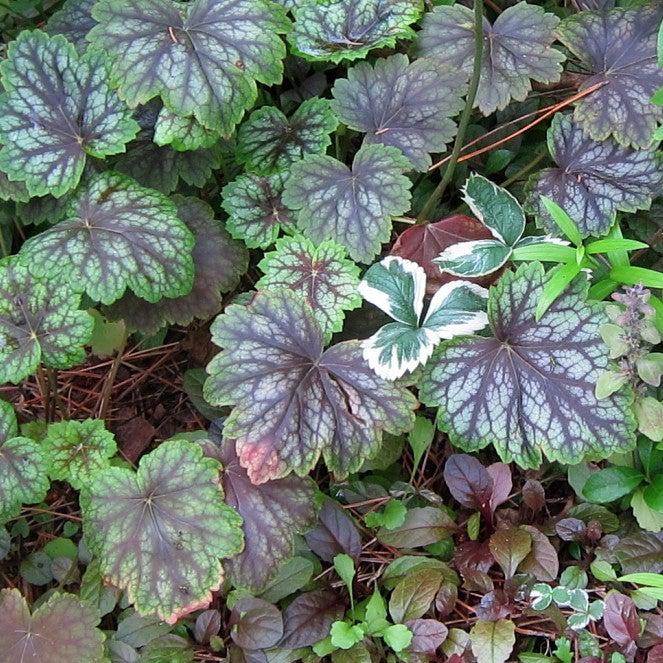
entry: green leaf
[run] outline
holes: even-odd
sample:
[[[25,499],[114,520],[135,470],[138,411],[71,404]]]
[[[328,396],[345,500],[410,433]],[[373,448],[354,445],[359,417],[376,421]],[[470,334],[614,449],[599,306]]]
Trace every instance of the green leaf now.
[[[605,503],[614,501],[626,495],[640,485],[644,478],[641,472],[629,467],[613,466],[601,470],[591,475],[587,480],[583,488],[583,494],[585,498],[592,502],[601,503]]]
[[[645,487],[643,493],[643,497],[648,507],[657,512],[663,514],[663,474],[658,474],[652,478],[650,484]]]
[[[50,424],[47,430],[47,435],[41,443],[42,452],[47,460],[50,479],[67,481],[74,489],[79,490],[93,481],[93,474],[110,466],[109,460],[117,451],[114,435],[106,429],[102,420],[89,419],[82,421],[66,421]]]
[[[618,578],[619,582],[628,582],[644,586],[659,588],[663,588],[663,576],[652,573],[642,572],[640,573],[635,573],[627,574]]]
[[[532,538],[528,531],[524,529],[516,527],[498,529],[492,536],[489,541],[489,545],[490,551],[495,559],[502,569],[506,578],[512,578],[515,574],[520,563],[525,559],[532,549]]]
[[[655,398],[647,395],[646,397],[637,399],[635,405],[635,412],[638,424],[638,430],[655,442],[659,442],[663,440],[663,403]]]
[[[396,624],[388,627],[382,632],[382,637],[386,644],[395,652],[401,652],[411,644],[413,637],[413,633],[408,627],[403,624]]]
[[[347,258],[344,248],[332,241],[324,241],[317,245],[302,236],[277,239],[274,252],[266,253],[258,266],[264,274],[256,284],[256,289],[273,288],[288,288],[302,295],[312,308],[327,340],[334,334],[343,328],[344,311],[356,309],[361,305],[361,297],[358,290],[360,269]]]
[[[504,266],[512,254],[512,248],[506,245],[500,240],[478,240],[456,243],[443,250],[433,261],[440,269],[452,275],[467,278],[481,277],[492,273]]]
[[[141,615],[154,615],[172,624],[181,616],[208,603],[214,590],[220,588],[223,577],[219,558],[232,556],[241,551],[243,544],[241,518],[235,510],[225,504],[219,484],[219,464],[215,459],[203,458],[199,445],[179,439],[165,442],[141,459],[138,471],[116,467],[97,472],[81,494],[84,529],[87,544],[100,561],[101,571],[107,581],[126,592],[127,599]]]
[[[395,148],[377,144],[363,146],[356,154],[351,168],[327,155],[310,155],[292,166],[282,199],[288,207],[298,211],[297,224],[301,231],[316,243],[330,238],[346,247],[351,258],[360,262],[370,262],[390,236],[392,218],[405,213],[410,207],[410,180],[402,174],[410,168],[409,161]]]
[[[608,397],[623,387],[628,381],[628,375],[617,371],[608,370],[601,373],[597,380],[595,388],[595,397],[600,400]]]
[[[575,222],[556,202],[545,196],[541,196],[541,202],[564,235],[576,246],[582,246],[582,236]]]
[[[185,117],[181,116],[162,106],[154,125],[152,138],[155,144],[161,147],[168,146],[179,152],[194,151],[211,147],[219,141],[220,135],[215,131],[207,128],[201,124],[193,116]]]
[[[511,620],[502,619],[492,622],[479,620],[472,628],[470,632],[471,648],[474,655],[483,663],[505,663],[511,655],[515,641],[515,625]]]
[[[574,279],[580,274],[580,265],[574,263],[558,266],[549,273],[549,277],[544,287],[536,307],[535,318],[538,322],[550,307],[569,286]]]
[[[417,416],[413,427],[408,436],[408,442],[413,454],[413,475],[419,465],[424,454],[432,443],[434,437],[435,429],[433,423],[428,419],[422,416]]]
[[[17,383],[36,371],[40,363],[53,368],[68,368],[82,362],[85,357],[84,345],[89,341],[93,328],[93,319],[87,312],[79,310],[81,295],[73,292],[67,285],[54,279],[43,281],[32,276],[16,256],[0,261],[0,383],[10,382]]]
[[[92,353],[99,357],[108,357],[114,355],[125,343],[127,336],[126,326],[123,321],[112,322],[107,320],[104,316],[95,309],[88,309],[88,312],[94,320],[94,327],[92,335],[89,342]]]
[[[88,32],[96,24],[91,14],[91,10],[95,0],[65,0],[61,8],[49,17],[46,26],[46,30],[50,35],[60,34],[66,37],[70,42],[74,44],[79,52],[84,52],[88,45],[86,38]]]
[[[384,527],[390,531],[399,527],[404,523],[407,512],[407,509],[402,502],[392,499],[387,502],[383,511],[376,511],[370,512],[365,516],[364,520],[367,526],[373,528]]]
[[[248,248],[266,248],[274,243],[281,229],[289,232],[294,230],[294,219],[282,201],[282,197],[286,176],[280,172],[266,177],[250,174],[242,175],[225,186],[222,191],[222,207],[229,216],[226,227],[234,238],[243,240]]]
[[[248,253],[242,243],[232,239],[222,224],[215,218],[212,208],[201,199],[176,195],[171,198],[177,209],[177,215],[194,237],[192,256],[194,271],[193,285],[189,293],[176,297],[165,297],[152,304],[128,291],[106,311],[112,319],[123,318],[130,330],[138,330],[144,334],[154,334],[167,325],[187,325],[195,319],[207,320],[222,309],[222,293],[233,290],[248,267]]]
[[[595,560],[590,565],[590,569],[594,577],[601,582],[611,582],[617,580],[617,575],[612,565],[608,562],[604,560]]]
[[[18,426],[13,408],[7,401],[0,400],[0,522],[14,515],[23,503],[37,503],[43,500],[49,488],[48,471],[48,463],[40,444],[26,437],[19,436]]]
[[[444,576],[441,571],[433,568],[420,568],[411,572],[398,582],[392,593],[389,603],[389,612],[394,622],[400,623],[419,618],[427,612],[443,582]]]
[[[333,565],[336,572],[343,581],[348,589],[348,591],[352,596],[352,586],[355,575],[355,568],[353,559],[348,555],[344,553],[340,553],[335,556],[333,560]]]
[[[624,250],[628,251],[649,248],[646,243],[628,239],[605,239],[601,240],[596,240],[587,244],[586,247],[586,253],[591,254],[606,253],[612,251],[617,251]]]
[[[285,46],[279,35],[290,29],[284,8],[265,0],[222,0],[196,0],[186,3],[169,0],[144,0],[138,5],[132,0],[100,0],[91,11],[98,24],[88,35],[88,40],[108,53],[112,62],[113,79],[119,87],[119,95],[133,108],[159,95],[167,108],[174,113],[185,117],[192,116],[205,127],[228,136],[246,109],[253,105],[257,97],[256,81],[269,85],[280,83]]]
[[[512,260],[518,260],[567,263],[576,260],[577,253],[576,249],[565,245],[566,241],[555,238],[532,236],[523,238],[518,242],[514,248],[511,256]]]
[[[483,176],[473,173],[467,180],[463,188],[463,198],[477,218],[490,230],[494,237],[509,246],[514,246],[523,234],[525,226],[525,215],[522,208],[516,198],[504,188],[498,186]]]
[[[385,601],[377,587],[376,587],[366,605],[365,616],[365,621],[367,628],[367,634],[372,635],[384,630],[388,626],[387,615],[387,610]]]
[[[288,36],[294,53],[308,60],[338,63],[345,59],[352,60],[365,57],[371,49],[395,46],[397,39],[411,39],[415,33],[410,26],[422,14],[422,3],[418,0],[329,0],[323,3],[299,3],[293,10],[295,21],[293,30]]]
[[[8,58],[2,64],[0,71],[5,92],[0,97],[0,169],[6,172],[11,180],[24,181],[31,196],[51,195],[60,197],[78,185],[88,156],[99,158],[123,152],[126,144],[137,134],[139,127],[109,85],[108,74],[103,53],[92,52],[79,56],[73,45],[61,36],[50,37],[41,31],[22,31],[8,49]]]
[[[303,102],[289,119],[276,107],[266,106],[254,111],[242,125],[238,131],[236,158],[250,171],[260,175],[265,175],[285,169],[308,154],[324,154],[331,141],[330,134],[337,130],[338,120],[330,107],[330,102],[325,99],[312,98]]]
[[[362,640],[364,636],[364,631],[360,625],[353,625],[343,621],[337,621],[332,624],[331,631],[331,643],[336,647],[342,649],[349,649]]]
[[[640,283],[647,287],[654,288],[663,288],[663,273],[646,268],[630,266],[619,266],[613,268],[609,274],[610,278],[622,284],[633,285]]]
[[[20,256],[36,276],[66,280],[76,289],[84,290],[93,300],[109,304],[120,298],[127,288],[143,299],[153,303],[164,297],[175,297],[189,293],[193,280],[193,264],[191,253],[195,238],[179,218],[174,203],[158,192],[142,187],[123,175],[108,172],[94,176],[72,200],[65,219],[23,243]]]

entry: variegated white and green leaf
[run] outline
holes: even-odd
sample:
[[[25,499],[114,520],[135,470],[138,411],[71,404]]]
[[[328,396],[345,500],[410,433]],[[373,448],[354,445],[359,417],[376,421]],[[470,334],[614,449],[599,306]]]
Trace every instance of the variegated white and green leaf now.
[[[441,269],[455,276],[470,277],[484,276],[495,271],[504,265],[511,258],[512,248],[499,240],[478,240],[457,243],[444,250],[433,262]]]
[[[437,336],[437,340],[446,339],[465,334],[469,334],[482,329],[488,324],[486,310],[489,291],[477,284],[456,280],[441,286],[432,299],[423,322],[422,327],[433,332]]]

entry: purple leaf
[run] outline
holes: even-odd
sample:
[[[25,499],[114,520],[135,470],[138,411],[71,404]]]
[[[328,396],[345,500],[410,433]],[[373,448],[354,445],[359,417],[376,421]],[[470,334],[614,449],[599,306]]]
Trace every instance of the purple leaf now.
[[[310,646],[323,639],[329,634],[332,623],[341,619],[344,612],[344,604],[335,593],[327,590],[316,590],[297,596],[285,609],[283,614],[284,632],[283,638],[278,644],[280,648],[293,649]]]
[[[558,29],[558,38],[581,62],[589,73],[580,87],[580,91],[598,83],[605,83],[602,87],[577,102],[574,113],[575,120],[596,140],[603,140],[612,134],[620,144],[646,148],[651,144],[657,123],[663,116],[663,108],[651,104],[650,98],[663,84],[663,69],[658,66],[656,52],[658,27],[663,16],[663,7],[658,3],[651,3],[645,6],[628,9],[621,8],[608,11],[582,12],[565,19]]]
[[[582,520],[575,518],[565,518],[558,521],[555,526],[555,530],[558,536],[564,541],[577,542],[582,540],[586,533],[586,525]]]
[[[458,589],[456,585],[450,582],[444,582],[435,597],[435,607],[439,617],[443,618],[448,616],[454,610],[458,597]]]
[[[511,578],[516,572],[519,565],[527,556],[530,552],[532,547],[532,539],[530,535],[526,530],[517,527],[513,527],[508,529],[498,529],[491,537],[489,541],[489,546],[491,553],[502,569],[506,578]]]
[[[523,486],[522,491],[522,498],[525,505],[535,512],[542,510],[545,506],[546,502],[546,498],[545,491],[540,481],[533,479],[528,479]]]
[[[197,616],[194,626],[194,637],[199,644],[209,644],[211,637],[218,634],[221,628],[221,616],[219,610],[206,610]]]
[[[259,598],[245,597],[238,600],[231,613],[230,623],[232,627],[230,635],[234,643],[243,649],[252,650],[265,649],[276,645],[283,636],[283,620],[280,612],[277,607]]]
[[[495,562],[487,541],[466,541],[459,544],[456,549],[454,560],[456,568],[462,572],[466,570],[477,570],[483,572],[487,572]]]
[[[447,627],[442,623],[434,619],[413,619],[405,622],[405,625],[409,628],[413,635],[412,641],[407,650],[416,653],[434,654],[435,650],[446,640],[448,633]]]
[[[533,262],[505,274],[490,292],[488,315],[493,337],[470,336],[458,337],[442,343],[424,368],[418,395],[428,406],[439,405],[438,425],[449,434],[451,443],[467,451],[475,451],[493,443],[503,462],[515,461],[524,468],[539,467],[544,453],[549,459],[571,464],[579,462],[589,453],[606,454],[633,449],[635,423],[631,410],[632,393],[624,389],[601,401],[595,397],[594,388],[599,375],[608,365],[607,351],[598,330],[605,319],[602,304],[587,302],[588,283],[584,274],[579,275],[555,301],[539,321],[535,321],[535,310],[549,278],[540,263]]]
[[[240,464],[247,469],[250,480],[259,483],[284,477],[292,471],[300,475],[307,474],[322,454],[329,469],[341,478],[359,469],[365,459],[374,456],[379,451],[383,431],[395,433],[406,431],[413,425],[416,400],[405,387],[379,379],[363,359],[360,341],[342,342],[323,352],[323,334],[311,308],[302,298],[287,290],[277,289],[259,292],[250,305],[231,305],[212,324],[213,341],[224,349],[206,367],[210,376],[204,386],[204,396],[212,405],[233,405],[233,409],[225,423],[224,435],[235,440]]]
[[[466,454],[453,454],[446,462],[443,475],[446,485],[457,502],[466,508],[484,512],[488,510],[494,486],[493,479],[484,466],[475,458]]]
[[[603,618],[603,622],[608,634],[626,656],[632,661],[637,648],[635,641],[640,633],[640,622],[636,607],[632,599],[616,591],[610,591],[606,597]]]
[[[531,550],[519,566],[520,573],[528,573],[532,575],[540,582],[553,582],[557,577],[559,570],[559,561],[557,552],[546,535],[534,527],[527,525],[520,525],[521,528],[530,534],[532,545]]]
[[[478,606],[475,607],[475,612],[479,620],[494,621],[508,617],[511,613],[511,603],[507,594],[502,590],[492,590],[484,595],[481,599]]]
[[[493,482],[493,487],[490,499],[490,507],[494,512],[497,507],[508,499],[513,486],[511,472],[509,465],[497,462],[492,464],[485,469],[491,477]]]
[[[614,222],[618,211],[633,212],[639,209],[649,209],[653,197],[663,194],[663,165],[654,152],[645,150],[636,150],[622,146],[610,139],[599,142],[595,141],[567,115],[556,114],[548,131],[549,150],[558,167],[544,169],[532,177],[529,183],[528,206],[548,232],[559,235],[560,230],[541,202],[541,195],[550,198],[565,210],[576,223],[583,237],[605,235]]]
[[[663,541],[660,536],[649,532],[641,531],[620,540],[614,549],[614,553],[621,565],[623,574],[641,572],[647,572],[659,574],[663,572]]]
[[[80,52],[84,52],[88,45],[86,38],[87,34],[96,24],[91,14],[92,7],[96,0],[66,0],[60,9],[51,16],[46,25],[46,30],[50,35],[60,34],[64,35],[69,41],[73,43]]]
[[[101,663],[106,660],[104,653],[104,644],[105,637],[101,631],[96,628],[99,618],[90,607],[71,594],[54,594],[31,615],[24,597],[15,589],[3,589],[0,593],[0,659],[5,663],[61,663],[68,661],[79,663]]]
[[[318,524],[306,534],[306,540],[311,550],[323,560],[330,563],[338,553],[344,553],[357,560],[361,552],[361,537],[351,517],[334,501],[326,498],[320,511]]]

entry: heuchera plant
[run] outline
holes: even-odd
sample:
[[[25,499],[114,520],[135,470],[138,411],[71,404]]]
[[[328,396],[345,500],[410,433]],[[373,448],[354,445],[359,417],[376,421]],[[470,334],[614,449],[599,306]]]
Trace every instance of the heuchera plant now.
[[[344,0],[17,0],[0,4],[0,663],[421,663],[430,662],[615,663],[663,660],[663,441],[662,265],[663,6],[659,0],[484,1]]]

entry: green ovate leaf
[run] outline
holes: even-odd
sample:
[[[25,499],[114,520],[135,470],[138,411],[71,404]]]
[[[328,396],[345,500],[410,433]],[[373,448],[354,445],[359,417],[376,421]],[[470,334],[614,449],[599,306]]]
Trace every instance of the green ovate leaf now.
[[[179,297],[161,299],[155,303],[150,303],[128,291],[106,311],[112,319],[124,319],[129,328],[147,334],[153,334],[166,325],[186,325],[196,318],[206,320],[219,312],[222,306],[221,293],[229,291],[236,287],[242,274],[246,271],[248,264],[248,253],[242,244],[232,239],[219,221],[214,218],[214,212],[208,204],[196,197],[173,196],[179,218],[193,234],[195,242],[192,253],[194,272],[193,286],[189,292]]]
[[[249,171],[264,175],[286,168],[292,163],[309,154],[324,154],[331,141],[330,134],[335,131],[339,121],[331,110],[329,100],[314,98],[303,102],[289,119],[277,108],[272,106],[265,106],[253,112],[240,128],[237,138],[237,158]]]
[[[223,349],[208,365],[209,377],[204,388],[205,398],[214,405],[230,405],[234,408],[225,423],[224,434],[235,441],[240,464],[247,469],[250,478],[255,484],[283,477],[293,470],[300,475],[306,475],[322,454],[330,470],[342,477],[356,470],[379,449],[383,430],[397,434],[410,428],[414,420],[412,409],[417,402],[406,389],[379,379],[363,361],[359,341],[343,342],[323,351],[323,333],[313,311],[303,298],[287,290],[266,290],[258,293],[249,306],[231,305],[212,325],[213,341]]]
[[[431,164],[430,152],[443,152],[456,133],[456,124],[450,119],[464,107],[463,96],[467,83],[462,72],[442,67],[435,61],[423,59],[410,63],[406,55],[396,54],[384,59],[377,60],[373,66],[365,61],[348,70],[347,79],[338,79],[332,90],[334,98],[331,105],[341,121],[351,128],[365,133],[364,143],[380,143],[400,149],[417,170],[425,171]]]
[[[409,161],[396,148],[379,145],[365,145],[355,155],[351,169],[330,156],[312,155],[292,165],[282,198],[288,207],[298,211],[297,224],[301,231],[316,243],[329,238],[346,247],[351,258],[360,262],[369,262],[380,250],[381,244],[389,239],[392,218],[409,210],[411,181],[402,173],[410,168]]]
[[[127,597],[140,615],[153,615],[172,624],[182,615],[209,604],[213,591],[221,587],[223,572],[219,558],[234,556],[242,550],[243,542],[241,527],[242,520],[235,510],[225,504],[219,482],[219,462],[203,456],[199,445],[183,440],[169,440],[141,459],[137,472],[115,466],[99,472],[81,494],[85,538],[91,551],[99,558],[101,571],[107,581],[126,592]]]
[[[41,443],[41,450],[47,461],[49,476],[55,480],[64,480],[77,490],[93,481],[93,474],[110,466],[109,460],[117,451],[114,435],[106,429],[103,420],[88,419],[83,421],[65,421],[49,424],[46,436]]]
[[[549,198],[565,210],[579,228],[582,237],[605,235],[614,223],[617,211],[633,212],[651,207],[652,198],[663,193],[663,162],[653,151],[631,149],[620,145],[610,138],[599,142],[594,140],[567,115],[557,114],[553,119],[548,135],[548,148],[558,167],[544,169],[529,180],[528,208],[549,232],[559,234],[559,229],[541,200],[541,195]]]
[[[575,103],[574,119],[594,140],[601,141],[612,135],[619,144],[646,147],[652,143],[657,123],[663,116],[663,109],[651,103],[650,98],[663,84],[663,69],[658,66],[656,55],[657,32],[663,16],[663,7],[658,3],[649,3],[641,7],[613,9],[609,11],[581,12],[564,20],[558,29],[559,39],[580,61],[587,74],[580,86],[581,91],[598,83],[604,83],[601,87]]]
[[[96,24],[92,16],[92,8],[96,0],[65,0],[61,8],[50,17],[46,24],[46,32],[52,35],[61,34],[74,44],[79,52],[84,52],[88,45],[86,38],[87,34]]]
[[[86,312],[79,310],[81,296],[66,285],[55,280],[40,280],[31,275],[26,267],[15,257],[0,261],[0,383],[10,382],[17,383],[36,371],[40,363],[53,368],[68,368],[83,361],[85,357],[84,345],[89,341],[93,328],[93,318]]]
[[[266,254],[258,266],[265,274],[256,284],[256,289],[275,288],[287,288],[302,295],[313,310],[326,338],[331,338],[332,334],[341,331],[344,318],[344,311],[355,309],[361,305],[361,298],[358,291],[359,279],[359,268],[346,257],[345,249],[332,241],[324,241],[317,246],[302,236],[278,239],[274,251]]]
[[[554,83],[560,79],[564,55],[552,47],[559,19],[542,8],[525,2],[520,2],[501,12],[492,26],[484,16],[483,23],[484,45],[479,86],[474,105],[485,115],[504,109],[512,99],[523,102],[531,90],[531,79],[541,83]],[[464,72],[468,80],[473,69],[475,45],[473,11],[459,4],[438,6],[424,17],[418,43],[418,49],[421,55],[435,58],[446,65]]]
[[[483,663],[505,663],[509,658],[515,644],[515,625],[511,620],[501,619],[495,621],[478,621],[472,628],[470,632],[470,638],[472,653]]]
[[[603,400],[597,400],[594,394],[595,381],[608,364],[607,352],[598,330],[605,318],[602,305],[587,301],[587,280],[582,274],[555,300],[539,322],[535,322],[535,309],[548,280],[540,263],[531,263],[503,276],[491,292],[488,305],[488,316],[493,336],[488,338],[474,337],[457,338],[443,344],[426,367],[420,386],[420,398],[428,405],[439,405],[438,425],[449,433],[452,443],[467,451],[475,451],[493,443],[504,462],[515,461],[523,467],[539,467],[544,453],[548,459],[570,464],[579,463],[587,454],[602,458],[615,452],[628,451],[634,446],[634,420],[630,411],[633,395],[625,389]]]
[[[253,105],[257,97],[256,81],[269,85],[280,83],[285,46],[279,35],[289,30],[289,23],[284,9],[266,0],[196,0],[186,3],[169,0],[143,0],[138,4],[131,0],[99,0],[91,11],[98,24],[88,35],[88,40],[106,51],[111,56],[113,77],[119,88],[119,94],[132,108],[159,95],[168,109],[181,116],[192,116],[205,127],[229,136],[246,109]]]
[[[505,244],[500,240],[478,240],[462,242],[452,245],[445,249],[433,261],[441,270],[455,276],[470,277],[474,278],[490,274],[504,266],[511,256],[513,251],[512,247]]]
[[[15,414],[11,405],[5,401],[0,400],[0,522],[16,514],[22,504],[38,503],[43,500],[49,488],[48,471],[48,464],[39,444],[29,438],[20,436]]]
[[[330,0],[323,3],[307,2],[295,7],[293,11],[295,19],[294,28],[288,37],[294,53],[308,60],[338,62],[363,58],[374,48],[394,47],[397,39],[412,39],[415,34],[410,25],[420,17],[423,8],[420,0]]]
[[[17,589],[3,589],[0,593],[0,651],[4,661],[27,663],[61,663],[68,661],[79,663],[102,663],[107,660],[104,654],[104,645],[105,635],[97,627],[99,616],[95,610],[72,594],[54,593],[31,614],[25,599]]]
[[[35,275],[53,279],[63,278],[77,289],[84,290],[93,300],[109,304],[121,297],[127,288],[152,303],[164,297],[177,297],[192,290],[193,266],[191,254],[195,238],[178,216],[176,206],[165,196],[153,190],[141,187],[131,179],[116,173],[108,172],[94,176],[72,200],[63,220],[26,241],[20,255]]]
[[[234,238],[243,240],[248,248],[266,248],[272,245],[282,229],[288,232],[294,230],[294,220],[291,213],[281,201],[285,182],[287,178],[285,174],[277,173],[269,176],[260,176],[253,174],[242,175],[222,189],[222,206],[229,217],[226,224],[228,230]]]
[[[51,195],[59,197],[78,186],[88,156],[100,158],[123,152],[126,144],[137,134],[138,126],[110,86],[104,56],[98,52],[78,55],[73,45],[61,36],[50,37],[41,31],[23,31],[9,47],[8,56],[0,68],[4,92],[0,98],[0,169],[7,173],[10,180],[24,182],[31,196]]]

